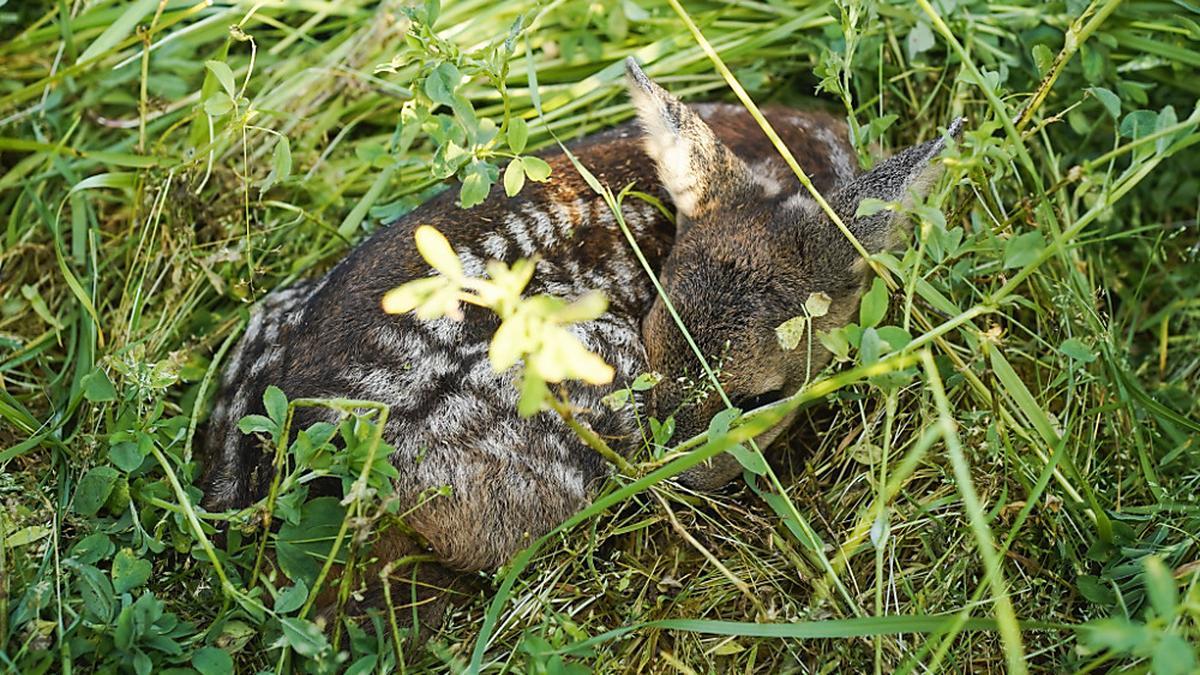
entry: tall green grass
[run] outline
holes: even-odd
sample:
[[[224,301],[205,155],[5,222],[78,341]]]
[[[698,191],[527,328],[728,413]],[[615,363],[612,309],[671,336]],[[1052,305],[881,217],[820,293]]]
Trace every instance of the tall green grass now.
[[[528,671],[1103,671],[1191,672],[1200,640],[1200,403],[1200,161],[1196,156],[1200,12],[1188,1],[930,2],[884,4],[754,0],[676,3],[671,0],[404,3],[349,0],[9,2],[0,6],[0,669],[18,671],[381,669]],[[667,88],[694,99],[734,99],[734,82],[752,102],[828,108],[848,118],[862,159],[932,136],[958,114],[970,120],[940,185],[914,210],[911,248],[872,261],[881,281],[855,327],[826,338],[846,363],[787,405],[808,405],[771,482],[756,478],[715,495],[691,495],[665,480],[689,463],[753,435],[754,418],[710,439],[674,439],[700,455],[635,458],[636,475],[611,480],[593,506],[499,572],[466,589],[444,630],[416,649],[382,620],[371,634],[338,623],[322,635],[311,620],[315,584],[339,584],[317,568],[303,585],[288,577],[289,529],[268,538],[246,514],[209,514],[200,509],[192,438],[220,365],[256,297],[333,264],[362,236],[412,209],[456,175],[469,204],[509,151],[483,139],[526,119],[531,149],[607,127],[632,115],[621,88],[621,60],[632,54]],[[301,505],[295,485],[281,484],[267,511],[314,524],[342,559],[360,560],[355,535],[385,509],[364,493],[345,512]],[[376,413],[355,408],[346,458],[329,470],[387,491]],[[275,436],[282,457],[298,453],[287,400],[274,399],[260,429]],[[485,146],[467,157],[447,151],[471,138]],[[225,542],[213,536],[222,519],[235,524]]]

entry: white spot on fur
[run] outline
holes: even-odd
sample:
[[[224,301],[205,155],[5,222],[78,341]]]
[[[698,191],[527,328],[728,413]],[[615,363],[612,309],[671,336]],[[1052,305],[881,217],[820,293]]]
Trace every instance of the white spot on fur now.
[[[482,275],[485,269],[485,265],[482,259],[469,250],[463,249],[458,251],[458,255],[462,265],[464,273],[469,276],[477,277]]]
[[[483,238],[482,247],[485,253],[491,258],[495,260],[505,260],[509,249],[509,242],[504,238],[495,232],[490,232]]]
[[[451,345],[461,342],[464,330],[464,322],[446,317],[425,322],[422,324],[426,329],[427,333],[439,342],[445,345]]]
[[[576,225],[580,223],[587,208],[587,203],[581,198],[577,198],[568,204],[560,201],[550,202],[549,207],[554,215],[553,220],[561,237],[569,237],[573,235]]]
[[[801,191],[790,196],[783,204],[784,208],[789,209],[802,209],[811,210],[816,206],[816,202],[812,200],[807,191]]]
[[[261,309],[254,312],[240,341],[237,348],[225,370],[225,379],[229,380],[240,371],[241,365],[248,347],[257,343],[264,320],[264,313]]]
[[[763,188],[765,197],[773,197],[779,194],[782,190],[782,186],[776,174],[776,162],[772,159],[764,159],[752,166],[750,175],[753,181]]]
[[[826,146],[828,154],[828,160],[833,169],[839,184],[849,181],[854,177],[855,169],[854,164],[844,145],[834,132],[827,127],[822,127],[817,130],[816,136]]]
[[[518,248],[525,257],[529,256],[533,254],[535,248],[528,229],[528,224],[517,214],[510,213],[505,215],[504,220],[505,227]]]
[[[533,223],[532,233],[542,248],[549,248],[553,246],[557,243],[557,235],[553,224],[549,215],[543,211],[527,205],[521,210],[525,215]]]

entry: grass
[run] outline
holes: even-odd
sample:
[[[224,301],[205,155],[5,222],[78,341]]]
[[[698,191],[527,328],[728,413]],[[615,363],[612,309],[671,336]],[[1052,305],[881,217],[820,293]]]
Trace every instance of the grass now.
[[[803,1],[446,2],[428,28],[432,4],[350,0],[58,2],[0,2],[0,534],[0,670],[41,671],[387,669],[406,657],[411,670],[733,672],[1190,672],[1200,643],[1200,231],[1200,161],[1196,155],[1200,13],[1186,1],[828,3]],[[637,457],[635,475],[613,479],[593,506],[491,577],[476,578],[428,648],[400,656],[392,627],[349,632],[342,661],[310,620],[316,589],[290,582],[259,554],[306,544],[283,529],[268,539],[242,514],[206,514],[199,506],[192,438],[223,356],[244,324],[250,304],[268,291],[326,269],[369,232],[415,207],[456,174],[468,203],[515,148],[497,142],[469,157],[447,158],[448,147],[528,123],[530,149],[613,125],[633,114],[622,92],[620,60],[632,53],[669,89],[695,99],[722,99],[832,108],[849,119],[862,157],[931,137],[958,114],[970,120],[941,183],[913,213],[916,233],[908,250],[875,258],[885,316],[834,337],[847,362],[787,405],[808,405],[770,484],[760,479],[699,497],[667,481],[699,454],[663,462]],[[329,470],[387,493],[387,470],[373,424],[385,411],[358,410],[348,450]],[[385,515],[380,500],[362,494],[321,523],[344,557],[361,554],[353,537]],[[301,505],[285,479],[269,511],[310,523],[323,505]],[[292,458],[287,410],[315,402],[279,401],[262,426]],[[754,420],[688,447],[711,454],[752,435]],[[220,520],[241,524],[225,542],[212,536]],[[440,113],[444,127],[419,124]]]

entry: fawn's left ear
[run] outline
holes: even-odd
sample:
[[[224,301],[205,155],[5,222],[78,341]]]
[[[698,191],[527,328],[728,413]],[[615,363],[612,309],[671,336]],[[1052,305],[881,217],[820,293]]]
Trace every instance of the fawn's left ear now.
[[[625,61],[628,88],[645,134],[645,149],[655,163],[661,180],[681,214],[690,218],[718,206],[750,182],[749,170],[739,158],[719,141],[712,130],[697,113],[648,78],[633,58],[629,56]]]
[[[859,176],[840,188],[830,199],[831,204],[866,249],[871,252],[886,250],[894,245],[902,227],[902,218],[892,211],[886,209],[870,215],[856,216],[858,207],[864,199],[870,198],[888,202],[905,202],[915,195],[923,197],[941,174],[942,166],[936,159],[947,144],[947,136],[957,139],[961,137],[964,119],[960,117],[952,121],[945,135],[922,144],[912,146],[880,163],[870,171]]]

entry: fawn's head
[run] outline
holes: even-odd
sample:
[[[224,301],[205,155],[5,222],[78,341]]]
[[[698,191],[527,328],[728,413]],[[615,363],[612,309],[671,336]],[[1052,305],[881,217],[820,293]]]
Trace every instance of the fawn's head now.
[[[654,83],[631,58],[626,63],[629,88],[645,135],[645,147],[677,209],[677,236],[660,276],[668,297],[718,376],[733,405],[746,411],[792,394],[828,363],[830,356],[814,338],[810,357],[807,340],[791,352],[780,348],[775,329],[783,322],[806,313],[803,305],[812,293],[825,293],[831,300],[828,313],[811,321],[809,336],[847,324],[855,314],[869,269],[852,245],[807,193],[773,195],[755,180],[750,167],[719,141],[702,117]],[[828,202],[869,253],[894,247],[903,237],[903,218],[888,210],[856,217],[858,206],[866,197],[895,203],[927,189],[941,168],[933,161],[946,144],[942,138],[906,149],[826,195]],[[660,419],[674,414],[679,440],[703,431],[713,415],[724,407],[662,299],[658,298],[644,321],[642,330],[650,368],[665,377],[650,395],[651,412]],[[734,477],[738,470],[735,464],[729,476],[684,476],[685,481],[700,487],[714,487]],[[787,425],[788,420],[756,439],[764,447]],[[798,157],[802,164],[816,165],[830,158]],[[957,135],[962,121],[955,121],[949,132]]]

